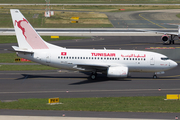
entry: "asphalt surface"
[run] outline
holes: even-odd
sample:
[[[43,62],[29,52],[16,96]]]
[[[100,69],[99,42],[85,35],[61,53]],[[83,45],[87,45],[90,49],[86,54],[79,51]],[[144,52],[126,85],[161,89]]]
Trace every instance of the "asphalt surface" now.
[[[164,96],[171,93],[178,94],[180,93],[180,87],[179,89],[180,80],[178,71],[179,67],[169,71],[164,75],[159,75],[157,79],[152,79],[153,73],[146,74],[148,73],[131,73],[131,77],[123,79],[110,79],[103,75],[98,75],[98,79],[94,81],[88,79],[89,76],[81,73],[71,72],[67,71],[63,71],[60,73],[56,71],[38,71],[40,72],[35,71],[33,72],[29,71],[23,72],[25,71],[13,72],[0,72],[1,76],[0,81],[0,100],[16,100],[22,98],[50,98],[54,97],[67,98],[71,98],[94,97],[110,97],[133,96]],[[160,87],[161,91],[158,90]]]
[[[104,119],[102,118],[121,118],[120,120],[124,120],[122,118],[126,118],[125,120],[138,120],[138,119],[142,120],[150,119],[150,120],[154,119],[169,120],[175,120],[175,117],[180,115],[178,114],[180,113],[141,113],[123,112],[91,112],[83,111],[79,112],[75,111],[55,111],[35,110],[0,110],[0,115],[7,115],[22,116],[20,115],[29,116],[44,116],[57,117],[55,116],[62,117],[64,113],[65,117],[65,119],[67,120],[69,119],[66,117],[70,117],[74,120],[73,117],[79,117],[84,120],[84,118],[82,117],[96,118],[96,120],[99,120],[100,118]],[[60,118],[58,119],[62,119],[64,118]],[[87,120],[86,118],[85,120]]]
[[[177,26],[167,25],[167,23],[174,24],[180,24],[180,19],[177,17],[176,16],[179,12],[178,8],[177,10],[152,10],[140,11],[122,12],[116,12],[110,13],[112,12],[105,13],[108,17],[111,22],[115,28],[149,28],[147,29],[154,28],[161,28],[165,29],[170,28],[177,28]]]

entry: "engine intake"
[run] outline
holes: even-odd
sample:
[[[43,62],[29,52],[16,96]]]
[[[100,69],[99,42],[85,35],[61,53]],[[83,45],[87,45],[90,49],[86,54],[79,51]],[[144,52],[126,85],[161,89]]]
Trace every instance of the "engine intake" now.
[[[169,40],[169,36],[168,35],[164,35],[160,38],[165,42]]]
[[[128,73],[128,67],[109,67],[107,71],[107,77],[118,77],[116,78],[121,77],[127,77]]]

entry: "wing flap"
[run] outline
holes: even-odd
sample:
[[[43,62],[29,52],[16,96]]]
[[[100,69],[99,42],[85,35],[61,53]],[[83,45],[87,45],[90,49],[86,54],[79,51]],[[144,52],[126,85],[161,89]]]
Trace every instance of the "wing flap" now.
[[[93,71],[91,70],[99,71],[103,71],[108,70],[106,69],[110,66],[106,65],[102,65],[90,64],[77,64],[76,68],[78,69],[87,70]]]

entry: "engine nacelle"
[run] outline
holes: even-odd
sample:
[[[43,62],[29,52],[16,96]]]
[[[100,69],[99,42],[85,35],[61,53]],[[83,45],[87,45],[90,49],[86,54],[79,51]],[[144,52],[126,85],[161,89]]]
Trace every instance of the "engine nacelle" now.
[[[168,35],[164,35],[160,38],[164,41],[162,42],[167,42],[169,40],[169,36]]]
[[[107,77],[118,77],[116,78],[121,77],[127,77],[128,73],[128,67],[109,67],[107,71]]]

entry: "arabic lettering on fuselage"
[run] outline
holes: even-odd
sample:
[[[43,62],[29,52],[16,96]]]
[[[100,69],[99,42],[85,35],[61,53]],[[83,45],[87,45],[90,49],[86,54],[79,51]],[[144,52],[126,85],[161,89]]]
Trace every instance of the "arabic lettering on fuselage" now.
[[[121,57],[135,57],[140,58],[138,57],[145,58],[146,56],[146,54],[142,55],[138,54],[131,54],[125,55],[121,54]]]

